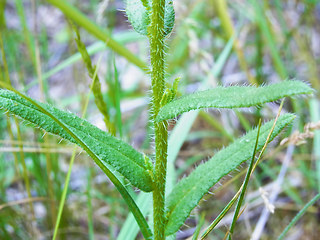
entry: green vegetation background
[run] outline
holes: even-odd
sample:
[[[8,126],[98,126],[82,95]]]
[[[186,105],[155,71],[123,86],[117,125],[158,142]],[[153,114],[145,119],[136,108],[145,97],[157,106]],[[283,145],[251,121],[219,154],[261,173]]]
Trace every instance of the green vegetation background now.
[[[269,146],[262,162],[251,180],[245,202],[246,207],[237,224],[235,239],[249,239],[257,229],[256,225],[265,215],[262,209],[275,207],[275,213],[267,216],[267,222],[261,231],[262,239],[275,239],[301,208],[320,191],[320,109],[318,93],[320,89],[320,2],[307,0],[303,1],[244,1],[180,0],[174,2],[176,14],[175,26],[167,41],[167,82],[171,83],[180,76],[179,93],[191,93],[205,86],[256,85],[280,82],[288,78],[295,78],[307,82],[317,91],[311,99],[286,100],[283,111],[296,113],[299,117],[289,130]],[[11,0],[0,2],[1,38],[1,82],[8,78],[15,88],[37,99],[71,111],[81,116],[90,88],[91,80],[78,52],[72,27],[61,11],[45,1]],[[0,239],[51,239],[73,146],[38,129],[34,130],[2,111],[0,117]],[[119,0],[100,1],[94,0],[69,2],[92,20],[114,39],[134,53],[141,61],[128,60],[106,46],[96,34],[79,27],[82,40],[86,45],[93,63],[98,65],[98,73],[102,88],[102,96],[108,107],[110,125],[117,136],[146,153],[152,153],[152,140],[147,136],[150,131],[148,105],[150,84],[148,75],[139,68],[149,60],[147,39],[135,33],[129,25],[124,12],[124,2]],[[124,201],[114,187],[79,148],[76,155],[58,235],[60,239],[120,239],[129,212]],[[279,105],[275,103],[248,110],[236,111],[201,111],[187,133],[175,163],[175,170],[179,178],[185,176],[198,164],[258,124],[259,117],[267,120],[275,117]],[[221,181],[222,185],[212,188],[213,195],[207,195],[177,235],[178,239],[190,238],[200,222],[204,228],[208,226],[238,190],[243,181],[246,168],[241,168]],[[320,233],[319,221],[319,203],[315,203],[286,236],[315,240]],[[87,111],[87,120],[105,130],[105,120],[91,95]],[[209,235],[207,239],[223,239],[232,218],[232,212],[223,219],[223,223]],[[282,176],[284,168],[286,171],[277,195],[274,190]],[[217,61],[229,43],[229,49],[222,62]],[[176,121],[171,121],[169,128],[173,129]],[[278,197],[270,203],[273,193]],[[283,165],[286,158],[290,159],[288,165]],[[123,239],[130,239],[127,234]]]

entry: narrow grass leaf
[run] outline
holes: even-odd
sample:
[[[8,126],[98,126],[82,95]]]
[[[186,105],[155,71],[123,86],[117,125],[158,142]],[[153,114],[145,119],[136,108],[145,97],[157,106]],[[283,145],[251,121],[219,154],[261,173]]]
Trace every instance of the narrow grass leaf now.
[[[259,119],[259,122],[257,136],[255,145],[252,157],[248,168],[246,176],[244,182],[242,186],[242,189],[237,203],[233,219],[230,227],[228,239],[231,240],[232,235],[234,230],[235,225],[239,215],[240,210],[244,197],[252,172],[253,165],[256,153],[259,136],[260,132],[261,124],[261,119]],[[261,154],[260,157],[261,159]]]
[[[92,82],[92,86],[91,86],[95,101],[95,103],[98,109],[103,116],[103,118],[106,128],[111,135],[115,136],[115,128],[110,120],[109,112],[106,104],[103,98],[103,93],[102,93],[100,80],[97,74],[97,67],[93,65],[89,54],[85,45],[82,41],[79,30],[78,29],[71,21],[71,26],[74,31],[76,35],[76,36],[75,40],[77,44],[78,50],[80,53],[87,69],[89,77],[93,80]]]
[[[195,93],[183,96],[169,103],[159,110],[156,120],[159,122],[164,120],[171,119],[185,112],[198,109],[214,107],[215,108],[241,108],[255,106],[270,102],[275,101],[284,97],[293,96],[303,94],[310,94],[314,91],[308,85],[300,81],[292,80],[288,80],[279,83],[260,87],[248,86],[242,86],[220,87],[204,91],[196,92]]]
[[[281,234],[278,238],[278,240],[280,240],[284,239],[285,236],[292,226],[297,223],[298,220],[300,219],[310,206],[312,206],[316,201],[320,199],[320,193],[318,193],[315,197],[308,202],[299,212],[292,220],[289,224]]]
[[[229,202],[220,213],[209,226],[202,235],[200,239],[201,240],[205,239],[212,230],[213,232],[213,230],[225,216],[234,204],[238,198],[240,194],[240,189]]]
[[[135,186],[146,192],[153,191],[153,182],[149,172],[150,168],[147,167],[144,156],[129,145],[113,137],[94,126],[85,120],[80,118],[73,114],[62,111],[47,104],[37,103],[43,108],[62,122],[85,143],[88,148],[101,159],[102,162],[109,165],[124,176]],[[14,114],[42,128],[48,132],[57,135],[74,143],[83,148],[75,139],[50,117],[31,102],[27,96],[22,97],[8,90],[0,90],[0,107],[5,109]]]
[[[139,232],[139,227],[136,222],[132,213],[129,213],[129,214],[121,228],[121,230],[117,238],[117,240],[135,240]],[[152,195],[153,194],[149,193],[140,192],[138,198],[137,196],[136,202],[139,208],[144,216],[148,215],[150,209],[152,205]]]
[[[247,134],[216,154],[207,162],[198,167],[187,177],[181,180],[174,188],[167,199],[167,215],[166,236],[175,233],[184,222],[189,215],[193,208],[197,206],[203,195],[207,193],[209,189],[223,177],[242,163],[250,158],[252,154],[252,147],[255,142],[258,130],[254,129]],[[292,122],[295,116],[291,114],[285,114],[280,117],[270,138],[270,141],[280,133],[282,129]],[[259,150],[263,147],[274,121],[270,121],[261,127],[259,139],[257,146],[257,150]]]
[[[43,74],[43,80],[47,79],[53,75],[66,68],[78,61],[81,60],[81,54],[78,52],[68,57],[52,68]],[[114,39],[121,44],[124,44],[143,40],[143,36],[140,35],[134,32],[122,32],[114,35]],[[107,47],[105,43],[100,41],[98,41],[87,47],[88,54],[90,55],[90,56],[96,53],[106,51]],[[30,83],[26,86],[33,86],[36,82],[34,81]]]
[[[262,6],[260,2],[253,0],[249,0],[252,5],[254,9],[255,16],[255,20],[259,28],[265,39],[265,41],[268,46],[270,50],[270,54],[273,61],[273,64],[277,72],[282,79],[285,79],[288,75],[288,73],[284,63],[281,57],[279,49],[277,46],[276,39],[275,35],[271,27],[272,25],[268,20],[268,18],[265,13],[265,11]]]
[[[114,83],[115,99],[116,117],[117,132],[119,133],[120,138],[122,138],[122,128],[123,130],[122,121],[122,115],[120,106],[121,96],[121,87],[119,79],[118,71],[116,65],[115,57],[113,58],[114,76]]]
[[[200,220],[192,237],[192,240],[197,240],[200,233],[201,228],[203,225],[205,221],[205,214],[203,213],[202,212]]]
[[[52,240],[55,240],[57,236],[60,223],[62,214],[64,207],[68,189],[70,181],[71,173],[73,166],[76,154],[76,150],[77,150],[76,146],[75,146],[72,153],[71,160],[70,158],[69,166],[66,178],[64,183],[64,187],[63,190],[59,204],[58,214],[56,217],[55,225]],[[85,118],[87,111],[88,106],[90,97],[90,94],[92,91],[93,84],[92,84],[83,109],[82,112],[82,117]],[[90,232],[91,232],[92,221],[91,220],[89,216],[88,220],[89,236],[91,236]],[[90,215],[91,210],[91,206],[88,206],[88,215]],[[90,193],[89,195],[90,189],[88,192],[88,202],[90,201],[91,203],[91,197],[89,197]],[[94,76],[97,74],[98,67],[97,67],[94,73]],[[100,58],[98,62],[98,66],[100,66],[99,65],[101,58]],[[93,81],[94,83],[95,78],[96,77],[94,77]],[[88,184],[89,186],[89,181]],[[90,205],[92,204],[87,204]]]
[[[316,165],[316,176],[318,183],[318,190],[320,193],[320,146],[320,131],[319,129],[314,131],[313,149],[314,157]],[[311,119],[313,123],[316,123],[320,121],[320,107],[319,100],[315,98],[312,98],[309,103],[309,107],[310,111]]]
[[[175,168],[175,161],[182,146],[185,141],[194,122],[198,115],[198,111],[194,111],[194,112],[187,113],[182,115],[182,116],[177,123],[174,128],[170,135],[168,142],[168,151],[167,164],[166,193],[170,193],[174,185],[177,181],[177,174]]]

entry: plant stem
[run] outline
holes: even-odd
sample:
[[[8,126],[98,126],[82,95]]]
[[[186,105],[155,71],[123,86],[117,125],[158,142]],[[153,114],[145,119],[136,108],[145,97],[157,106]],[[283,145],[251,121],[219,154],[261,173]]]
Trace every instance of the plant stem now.
[[[150,45],[151,70],[152,90],[152,102],[153,120],[155,120],[160,108],[160,102],[163,95],[165,86],[164,73],[164,18],[165,0],[154,0],[152,3],[152,7],[151,24],[148,30]],[[154,226],[154,240],[160,240],[165,239],[165,185],[166,179],[167,157],[167,139],[168,135],[167,130],[167,123],[165,122],[154,123],[155,131],[155,154],[156,158],[155,163],[155,189],[153,193]]]

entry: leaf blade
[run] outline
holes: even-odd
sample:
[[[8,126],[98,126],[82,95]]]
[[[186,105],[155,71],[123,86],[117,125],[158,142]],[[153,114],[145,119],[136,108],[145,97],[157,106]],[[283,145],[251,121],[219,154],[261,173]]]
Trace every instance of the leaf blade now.
[[[213,89],[197,92],[183,96],[169,103],[160,109],[156,119],[157,122],[173,118],[182,113],[197,109],[214,107],[217,108],[239,108],[255,106],[278,100],[284,97],[293,96],[303,94],[310,94],[314,91],[308,85],[300,81],[288,80],[278,83],[260,87],[249,86],[243,87],[245,86],[218,87]]]
[[[107,134],[94,126],[85,120],[80,118],[73,114],[62,111],[47,104],[37,103],[47,111],[51,113],[61,121],[86,144],[88,148],[98,156],[104,163],[113,167],[113,169],[117,171],[123,175],[135,186],[146,192],[152,191],[153,187],[152,179],[147,170],[149,170],[145,164],[145,160],[144,156],[129,145]],[[70,142],[75,143],[81,147],[77,141],[51,118],[47,115],[43,113],[34,105],[15,93],[7,90],[0,90],[0,107],[4,108],[16,115],[42,128],[48,132],[59,136],[70,141]]]
[[[224,176],[234,169],[239,165],[251,157],[251,146],[250,141],[253,145],[257,134],[257,129],[250,131],[250,132],[213,156],[209,161],[199,166],[187,177],[183,179],[177,184],[169,195],[166,204],[168,210],[167,215],[166,235],[169,235],[177,231],[189,215],[192,210],[199,202],[204,194],[206,194],[210,188]],[[295,117],[291,114],[284,114],[279,118],[275,128],[271,136],[270,141],[283,130],[282,129],[292,122]],[[261,127],[259,140],[257,150],[262,148],[266,140],[273,123],[272,120]],[[228,161],[228,159],[233,159],[233,161]]]

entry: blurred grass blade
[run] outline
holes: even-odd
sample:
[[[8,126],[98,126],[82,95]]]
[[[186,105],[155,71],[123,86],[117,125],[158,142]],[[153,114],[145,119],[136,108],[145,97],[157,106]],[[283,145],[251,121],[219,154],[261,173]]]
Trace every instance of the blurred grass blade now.
[[[0,3],[0,28],[1,30],[5,28],[6,24],[5,11],[6,4],[6,0],[2,1]]]
[[[71,22],[70,22],[72,28],[76,34],[76,36],[75,40],[79,51],[81,55],[87,69],[89,77],[92,79],[92,84],[91,88],[94,96],[95,103],[98,109],[103,116],[103,118],[106,128],[111,135],[115,136],[115,128],[110,120],[109,112],[106,104],[103,98],[103,94],[102,93],[100,80],[97,74],[97,66],[93,65],[89,54],[84,43],[82,42],[78,28]]]
[[[34,43],[34,38],[29,29],[28,28],[26,17],[24,10],[23,1],[21,0],[15,0],[15,4],[17,12],[19,16],[20,23],[22,27],[23,32],[26,43],[27,48],[28,52],[29,55],[35,68],[37,67],[36,64],[35,48]]]
[[[73,166],[76,154],[76,149],[77,151],[76,145],[73,150],[68,169],[67,175],[64,184],[63,190],[59,204],[58,214],[55,223],[54,231],[52,240],[55,240],[57,236],[60,223],[62,214],[64,207],[65,202],[70,181],[71,173]],[[97,72],[101,58],[100,58],[98,62],[97,67],[95,70],[92,84],[86,100],[85,105],[82,112],[82,116],[84,119],[87,111],[88,103],[89,105],[90,94],[94,85],[95,78],[97,74]],[[91,237],[90,230],[91,222],[89,218],[88,226],[89,224],[89,234]],[[89,211],[89,213],[91,209],[90,206],[88,206]]]
[[[187,177],[181,180],[173,189],[167,199],[167,216],[166,235],[170,235],[177,231],[189,215],[193,208],[197,206],[203,195],[207,193],[209,189],[223,177],[242,163],[250,158],[251,156],[250,150],[255,141],[257,134],[257,129],[250,131],[250,132],[213,156],[209,161],[199,166]],[[273,140],[286,126],[292,122],[295,116],[291,114],[285,114],[280,117],[270,138],[269,141]],[[264,146],[270,130],[273,125],[273,121],[270,121],[262,126],[257,147],[258,151]]]
[[[228,41],[226,45],[221,53],[217,59],[217,60],[214,65],[215,66],[211,69],[211,73],[214,77],[218,77],[222,70],[231,52],[232,48],[235,38],[235,36],[232,36]],[[207,88],[209,87],[208,80],[207,78],[205,81],[205,88]]]
[[[202,235],[200,239],[202,240],[205,239],[208,235],[218,224],[224,217],[231,208],[238,198],[240,193],[240,191],[237,192],[237,193],[230,201],[221,212],[214,220]]]
[[[14,92],[0,89],[0,100],[1,107],[22,118],[39,126],[50,133],[56,134],[82,147],[109,178],[111,180],[125,200],[129,208],[134,215],[143,235],[147,239],[151,238],[152,234],[148,225],[140,210],[125,187],[112,171],[108,167],[108,165],[99,158],[106,157],[107,152],[106,151],[107,145],[103,144],[105,154],[97,154],[95,151],[97,146],[97,142],[103,140],[110,144],[117,144],[117,150],[126,153],[136,155],[135,157],[139,157],[140,154],[122,142],[106,134],[84,120],[70,113],[66,113],[50,106],[46,104],[38,103],[30,98],[25,96],[16,90],[4,84],[0,84],[5,86]],[[96,139],[90,139],[89,135],[86,135],[85,132],[95,135]],[[152,190],[152,186],[147,183],[144,187],[147,187],[147,190]],[[117,154],[112,153],[110,157],[116,158]],[[61,122],[56,116],[63,119]],[[145,161],[145,159],[142,155],[143,161]],[[130,152],[125,151],[130,149]],[[118,157],[116,160],[120,160]]]
[[[135,240],[139,231],[139,228],[136,222],[132,213],[129,213],[129,214],[121,228],[121,230],[117,238],[117,240]],[[150,209],[152,205],[152,194],[148,193],[140,192],[139,195],[136,200],[136,203],[144,216],[148,214]]]
[[[92,34],[97,38],[101,40],[114,51],[120,55],[124,57],[130,62],[134,64],[142,70],[147,72],[148,68],[146,63],[141,60],[130,51],[112,38],[109,33],[101,28],[89,19],[75,7],[71,5],[67,2],[63,0],[46,0],[50,3],[61,10],[66,16],[72,20],[77,24]]]
[[[238,86],[224,87],[218,87],[213,89],[192,93],[194,94],[185,95],[167,104],[162,108],[160,110],[157,116],[156,121],[160,122],[161,121],[177,117],[179,114],[193,110],[205,108],[240,108],[261,105],[265,103],[275,101],[284,97],[293,96],[303,94],[310,94],[314,91],[308,85],[300,81],[288,80],[278,83],[260,87],[249,86],[243,87]]]
[[[288,74],[285,66],[282,60],[278,50],[276,44],[275,36],[270,28],[271,24],[268,23],[268,19],[265,14],[263,9],[262,9],[260,1],[252,0],[250,0],[250,1],[254,8],[255,17],[258,25],[266,40],[266,42],[270,50],[270,54],[273,61],[274,66],[279,75],[281,79],[284,79],[288,77]]]
[[[79,53],[75,53],[61,62],[57,65],[48,71],[43,74],[43,78],[44,80],[64,69],[78,61],[81,60],[81,54]],[[123,33],[118,33],[114,35],[114,39],[121,44],[138,41],[143,39],[143,37],[134,32],[121,32]],[[87,47],[87,51],[90,56],[96,53],[101,52],[107,49],[106,44],[103,42],[99,41],[94,43]],[[28,86],[32,86],[33,82],[29,84],[28,85]]]
[[[58,212],[56,221],[55,222],[55,226],[53,234],[52,240],[55,240],[57,236],[61,219],[64,206],[70,181],[71,173],[73,166],[76,154],[76,147],[75,147],[72,153],[68,169],[67,175],[65,179],[64,185],[61,198],[59,204]]]
[[[212,1],[213,6],[216,10],[221,23],[221,27],[223,28],[223,32],[226,36],[228,39],[235,35],[234,27],[233,26],[232,19],[229,13],[228,12],[227,1],[225,0],[214,0],[216,1]],[[248,67],[246,58],[240,43],[238,39],[235,38],[234,44],[233,46],[238,58],[238,61],[241,69],[245,72],[249,82],[252,84],[257,84],[257,82],[255,78],[251,75],[249,67]]]
[[[87,206],[88,212],[87,216],[88,226],[88,230],[89,240],[93,240],[95,239],[94,234],[94,230],[93,215],[92,196],[92,179],[93,171],[92,167],[89,166],[87,172],[87,189],[86,187],[87,195]]]
[[[278,238],[278,240],[280,240],[284,239],[285,236],[292,226],[297,223],[298,220],[300,219],[310,206],[312,206],[316,201],[320,199],[320,193],[318,193],[315,197],[308,202],[299,212],[292,220],[289,224],[284,230]]]
[[[119,135],[121,139],[123,135],[122,132],[122,115],[120,106],[121,96],[121,86],[119,80],[118,71],[116,65],[115,57],[113,57],[114,78],[114,91],[115,91],[114,95],[116,114],[116,121],[117,131],[119,134]]]
[[[320,131],[319,129],[314,131],[313,149],[316,166],[316,176],[318,183],[318,190],[320,193]],[[320,121],[320,107],[319,100],[315,98],[313,98],[310,100],[309,107],[310,111],[311,119],[313,123],[316,123]]]
[[[224,124],[222,124],[210,114],[205,111],[201,110],[203,111],[200,111],[200,116],[209,124],[215,129],[223,136],[225,136],[228,140],[232,142],[234,139],[233,135],[227,131],[223,125]],[[247,131],[251,129],[251,128],[249,129],[245,131]],[[236,110],[235,113],[237,113]]]
[[[22,175],[24,183],[28,198],[32,198],[30,185],[31,187],[30,179],[27,167],[26,160],[23,148],[21,131],[17,117],[13,117],[15,123],[17,135],[18,144],[19,148],[19,155],[15,155],[15,158],[18,157],[16,160],[21,160],[15,162],[16,168],[19,173],[19,162],[22,166]],[[2,81],[9,86],[11,86],[11,80],[7,60],[6,54],[4,48],[3,38],[2,34],[5,33],[5,22],[2,21],[0,31],[0,44],[1,60],[0,67],[0,84]],[[29,207],[31,216],[31,222],[27,223],[27,227],[31,234],[31,236],[35,236],[36,231],[34,223],[36,222],[34,206],[31,200],[29,203]],[[8,127],[8,128],[11,139],[13,140],[14,136],[12,130],[12,126]],[[1,14],[5,14],[5,4],[1,6],[0,11],[4,13]],[[6,113],[8,121],[8,126],[10,123],[9,113]],[[5,19],[0,19],[3,20]]]
[[[198,111],[193,111],[195,112],[191,112],[183,114],[174,128],[170,135],[168,142],[168,149],[167,168],[166,189],[166,193],[170,193],[172,191],[173,187],[177,181],[177,178],[175,169],[175,165],[174,163],[182,146],[185,141],[194,122],[198,115]]]

